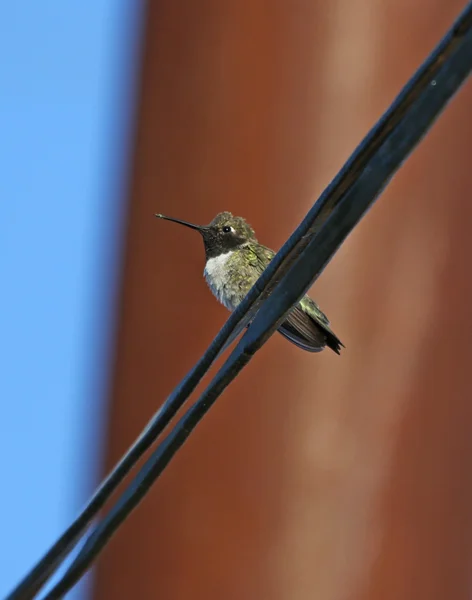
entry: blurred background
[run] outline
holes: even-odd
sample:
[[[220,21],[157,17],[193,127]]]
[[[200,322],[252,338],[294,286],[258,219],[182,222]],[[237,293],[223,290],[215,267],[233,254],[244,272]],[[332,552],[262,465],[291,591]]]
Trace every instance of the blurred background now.
[[[270,3],[263,0],[161,0],[147,4],[125,0],[83,0],[79,3],[5,3],[0,26],[0,277],[0,362],[2,490],[0,497],[0,597],[4,596],[72,521],[100,479],[115,464],[171,390],[194,364],[229,316],[210,294],[202,277],[205,256],[199,235],[153,218],[155,211],[203,224],[224,209],[248,218],[262,243],[278,249],[340,167],[463,8],[460,0],[329,2],[298,0]],[[83,600],[179,599],[369,600],[470,598],[472,578],[472,422],[470,365],[472,328],[471,227],[472,86],[468,82],[311,290],[346,347],[340,358],[328,351],[311,356],[275,335],[222,396],[139,507],[105,549],[91,575],[67,597]]]

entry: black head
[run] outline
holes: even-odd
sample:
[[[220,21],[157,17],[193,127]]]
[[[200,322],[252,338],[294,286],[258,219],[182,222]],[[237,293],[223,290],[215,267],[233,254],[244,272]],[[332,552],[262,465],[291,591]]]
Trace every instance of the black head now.
[[[201,226],[176,219],[170,218],[160,214],[156,214],[156,217],[161,218],[175,222],[199,231],[202,235],[205,247],[206,259],[212,258],[235,249],[243,245],[248,242],[257,242],[254,231],[248,223],[241,217],[235,217],[229,212],[222,212],[217,215],[208,226]]]

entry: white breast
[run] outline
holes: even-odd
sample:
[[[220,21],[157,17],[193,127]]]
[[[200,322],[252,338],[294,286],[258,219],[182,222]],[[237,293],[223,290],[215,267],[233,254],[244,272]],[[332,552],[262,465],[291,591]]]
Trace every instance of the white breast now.
[[[225,283],[227,275],[227,271],[225,267],[227,261],[230,257],[233,251],[225,253],[213,258],[208,259],[205,266],[204,273],[205,278],[212,292],[223,305],[230,310],[234,310],[234,304],[226,292],[225,287]]]

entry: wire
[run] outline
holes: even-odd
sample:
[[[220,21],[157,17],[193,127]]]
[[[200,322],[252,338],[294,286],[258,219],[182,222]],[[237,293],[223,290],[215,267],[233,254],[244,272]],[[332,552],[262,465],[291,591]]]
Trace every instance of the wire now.
[[[101,485],[80,515],[8,597],[8,600],[27,600],[33,597],[77,542],[95,516],[140,458],[152,445],[198,384],[218,355],[244,328],[261,306],[251,326],[205,392],[153,454],[109,513],[93,531],[79,554],[62,579],[45,598],[59,598],[76,582],[121,523],[144,496],[173,455],[219,395],[273,332],[293,305],[305,292],[398,168],[429,128],[436,117],[469,73],[472,61],[471,31],[472,9],[470,4],[453,27],[403,90],[390,108],[366,137],[293,234],[279,252],[245,299],[231,316],[203,356],[156,413],[140,436]]]
[[[401,93],[392,106],[367,137],[303,222],[301,227],[320,218],[323,210],[329,215],[324,225],[318,233],[305,238],[304,249],[256,315],[250,327],[200,398],[187,412],[151,456],[108,514],[95,528],[77,557],[61,580],[46,597],[47,600],[61,598],[83,574],[120,525],[144,497],[171,459],[222,392],[278,327],[292,307],[304,294],[387,184],[395,172],[420,141],[441,111],[469,74],[472,67],[472,3],[467,8],[441,43]],[[301,241],[297,231],[284,247],[294,250]],[[263,277],[256,286],[261,286]]]

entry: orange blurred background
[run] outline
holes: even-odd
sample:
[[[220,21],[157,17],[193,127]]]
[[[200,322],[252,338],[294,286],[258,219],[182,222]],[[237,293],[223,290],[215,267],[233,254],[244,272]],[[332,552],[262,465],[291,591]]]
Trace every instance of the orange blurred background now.
[[[472,254],[471,222],[472,87],[464,87],[374,207],[342,247],[312,291],[346,348],[342,355],[304,353],[276,334],[217,402],[142,503],[117,534],[97,563],[94,599],[225,600],[466,599],[471,595],[472,465],[470,350],[472,290],[469,261]],[[114,465],[157,408],[205,350],[229,315],[210,294],[202,277],[205,256],[199,235],[153,218],[155,211],[199,223],[208,223],[218,211],[229,210],[248,219],[263,243],[278,250],[353,150],[464,7],[458,0],[336,2],[240,0],[162,0],[148,3],[115,361],[109,412],[105,473]]]

